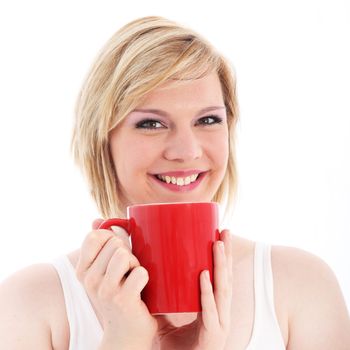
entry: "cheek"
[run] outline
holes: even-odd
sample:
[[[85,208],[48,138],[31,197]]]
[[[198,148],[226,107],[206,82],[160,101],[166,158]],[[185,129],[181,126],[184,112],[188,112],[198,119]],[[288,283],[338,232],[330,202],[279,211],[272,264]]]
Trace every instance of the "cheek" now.
[[[217,167],[222,167],[226,168],[227,162],[228,162],[229,150],[228,137],[227,133],[220,133],[220,135],[216,135],[207,139],[208,143],[207,144],[209,148],[210,157]]]
[[[112,143],[111,146],[112,155],[118,178],[123,183],[128,182],[131,178],[135,181],[138,177],[138,175],[149,171],[153,163],[159,156],[159,147],[156,147],[153,142],[143,139],[129,137],[122,140],[118,140],[119,142]]]

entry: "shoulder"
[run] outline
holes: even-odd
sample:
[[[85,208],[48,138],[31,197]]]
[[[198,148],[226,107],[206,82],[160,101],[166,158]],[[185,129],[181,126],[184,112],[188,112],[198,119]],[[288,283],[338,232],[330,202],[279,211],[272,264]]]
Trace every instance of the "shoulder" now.
[[[271,250],[271,257],[275,291],[275,298],[276,304],[282,304],[288,316],[289,340],[287,349],[348,349],[350,345],[350,321],[343,296],[334,272],[322,259],[305,251],[296,248],[277,246],[273,246]]]
[[[271,246],[271,258],[274,274],[275,276],[291,286],[296,282],[310,282],[305,284],[305,288],[309,286],[311,281],[313,287],[316,287],[314,283],[318,284],[327,283],[336,284],[336,279],[334,274],[330,267],[321,259],[315,255],[297,248],[281,246]]]
[[[297,248],[280,246],[272,246],[271,251],[271,259],[274,278],[280,287],[284,287],[290,291],[294,289],[298,290],[296,297],[299,302],[302,302],[305,297],[309,302],[310,293],[317,292],[317,297],[328,296],[326,295],[341,297],[341,292],[338,282],[334,273],[327,263],[317,256],[308,252]]]
[[[65,310],[63,294],[58,276],[54,267],[49,264],[38,264],[26,268],[17,272],[3,281],[0,285],[0,308],[2,311],[0,317],[0,329],[1,339],[5,339],[5,344],[9,344],[7,348],[16,349],[21,349],[20,343],[25,342],[30,349],[30,345],[37,348],[49,349],[52,348],[52,325],[55,324]]]
[[[13,274],[0,283],[0,291],[1,303],[8,298],[6,297],[11,297],[11,300],[16,300],[20,305],[26,309],[34,308],[38,311],[45,309],[46,312],[49,306],[44,302],[57,292],[59,285],[59,280],[57,275],[53,266],[49,264],[37,264],[25,268]]]

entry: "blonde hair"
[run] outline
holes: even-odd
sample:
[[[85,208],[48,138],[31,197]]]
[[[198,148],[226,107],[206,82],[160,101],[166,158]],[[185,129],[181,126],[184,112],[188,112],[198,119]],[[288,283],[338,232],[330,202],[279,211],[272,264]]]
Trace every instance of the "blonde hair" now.
[[[213,199],[224,204],[226,213],[232,208],[237,182],[234,142],[235,127],[238,116],[234,76],[228,63],[208,42],[193,31],[161,17],[144,17],[128,23],[113,35],[103,48],[92,67],[83,85],[77,101],[75,123],[72,139],[72,150],[74,158],[86,177],[92,195],[103,218],[126,215],[122,211],[118,181],[109,148],[109,132],[119,124],[140,102],[147,94],[169,80],[181,81],[200,78],[212,72],[217,72],[221,83],[227,113],[229,132],[229,158],[226,174]]]

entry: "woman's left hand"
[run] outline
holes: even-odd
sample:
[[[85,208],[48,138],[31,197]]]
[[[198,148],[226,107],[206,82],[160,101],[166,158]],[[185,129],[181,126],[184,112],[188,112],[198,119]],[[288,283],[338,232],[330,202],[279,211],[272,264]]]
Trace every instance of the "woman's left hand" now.
[[[158,334],[160,337],[161,349],[177,349],[186,350],[193,349],[200,350],[219,350],[224,349],[230,331],[231,315],[232,291],[232,245],[230,232],[227,230],[223,230],[220,235],[220,240],[214,243],[213,247],[214,261],[214,290],[209,278],[209,274],[205,271],[201,273],[200,278],[201,298],[202,312],[198,314],[197,319],[193,322],[187,325],[180,327],[173,326],[166,318],[166,316],[156,316],[158,323]]]

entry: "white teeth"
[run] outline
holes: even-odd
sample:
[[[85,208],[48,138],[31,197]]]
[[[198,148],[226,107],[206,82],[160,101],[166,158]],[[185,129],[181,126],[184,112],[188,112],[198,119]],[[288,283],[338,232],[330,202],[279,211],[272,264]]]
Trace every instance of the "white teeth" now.
[[[157,175],[158,179],[162,180],[163,182],[175,184],[179,186],[189,185],[191,183],[197,180],[199,174],[193,174],[190,176],[188,176],[184,178],[183,177],[179,177],[177,178],[173,176],[169,176]]]
[[[188,185],[191,181],[191,177],[189,176],[185,178],[184,183],[186,185]]]
[[[182,178],[177,178],[177,180],[176,184],[179,186],[183,186],[184,184],[184,179]]]

